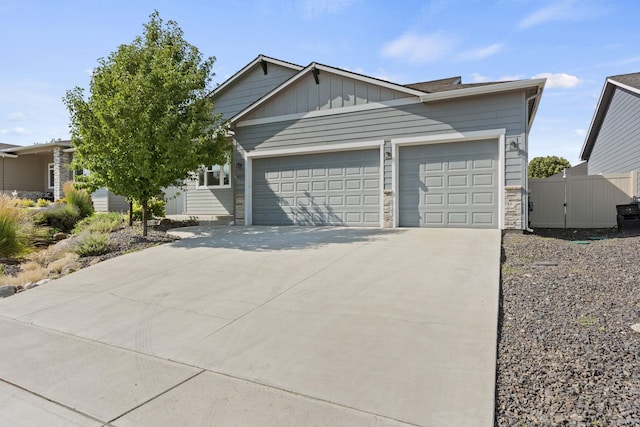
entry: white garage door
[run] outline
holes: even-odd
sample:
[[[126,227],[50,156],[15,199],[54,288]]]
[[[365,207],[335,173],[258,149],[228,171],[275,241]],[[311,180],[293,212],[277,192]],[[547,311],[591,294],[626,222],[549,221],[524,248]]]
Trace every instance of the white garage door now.
[[[482,228],[495,228],[499,227],[498,190],[498,145],[496,140],[462,142],[401,147],[399,151],[399,226]]]
[[[379,150],[353,151],[257,159],[253,160],[252,216],[254,225],[325,225],[380,226],[380,183]]]

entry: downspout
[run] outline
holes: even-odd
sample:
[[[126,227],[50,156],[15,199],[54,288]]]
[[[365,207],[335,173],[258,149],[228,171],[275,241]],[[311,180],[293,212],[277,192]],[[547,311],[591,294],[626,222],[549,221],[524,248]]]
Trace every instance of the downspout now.
[[[524,224],[524,230],[533,234],[534,230],[529,227],[529,200],[528,177],[528,159],[529,155],[528,144],[528,140],[530,128],[529,117],[529,103],[533,100],[540,97],[541,93],[539,87],[537,93],[525,99],[525,146],[526,160],[524,163],[524,179],[526,184],[524,194],[525,209]]]

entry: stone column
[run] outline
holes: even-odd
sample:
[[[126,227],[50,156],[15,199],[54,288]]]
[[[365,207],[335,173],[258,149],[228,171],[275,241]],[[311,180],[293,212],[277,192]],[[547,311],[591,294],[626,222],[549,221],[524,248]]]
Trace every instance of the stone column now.
[[[384,197],[383,202],[383,228],[393,228],[393,196],[392,198],[393,193],[392,190],[383,190]]]
[[[523,192],[522,186],[505,186],[505,229],[523,230],[523,211],[522,206]]]
[[[72,175],[69,166],[71,159],[70,153],[64,153],[62,147],[54,147],[53,153],[54,173],[54,201],[64,197],[62,186],[65,182],[72,180]]]
[[[245,196],[242,194],[236,194],[235,199],[235,218],[234,225],[245,225]]]

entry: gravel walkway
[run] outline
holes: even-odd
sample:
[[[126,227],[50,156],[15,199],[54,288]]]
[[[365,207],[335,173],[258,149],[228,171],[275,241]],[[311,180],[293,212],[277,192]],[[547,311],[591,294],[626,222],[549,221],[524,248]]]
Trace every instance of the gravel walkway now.
[[[640,236],[620,238],[616,232],[572,231],[541,231],[536,235],[506,234],[503,241],[502,296],[502,310],[500,318],[496,407],[496,426],[640,426],[640,333],[631,328],[633,324],[640,330]],[[608,237],[603,240],[588,240],[593,236]],[[577,244],[576,240],[588,241],[590,244]]]

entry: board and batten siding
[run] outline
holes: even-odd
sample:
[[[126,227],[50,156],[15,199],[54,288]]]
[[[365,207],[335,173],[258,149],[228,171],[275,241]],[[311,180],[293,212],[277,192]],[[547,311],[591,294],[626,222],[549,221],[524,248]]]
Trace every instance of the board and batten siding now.
[[[233,189],[230,187],[219,188],[205,187],[196,187],[196,180],[188,180],[186,188],[184,192],[185,204],[185,214],[190,215],[206,215],[225,216],[232,215],[234,211]]]
[[[524,141],[525,130],[525,119],[524,96],[522,92],[515,91],[499,94],[436,102],[425,104],[419,103],[354,112],[349,112],[255,125],[241,125],[236,128],[236,139],[244,151],[313,146],[363,141],[382,140],[404,137],[442,135],[450,133],[498,129],[506,129],[506,136],[518,136],[520,141]],[[523,185],[523,165],[526,160],[526,152],[518,150],[505,151],[506,186]],[[385,177],[384,188],[391,188],[391,169],[389,161],[385,161]],[[244,191],[244,182],[239,178],[236,189],[239,195]]]
[[[320,73],[319,84],[310,76],[301,79],[245,117],[245,119],[257,119],[292,114],[297,114],[312,111],[334,109],[367,104],[373,102],[383,102],[408,97],[406,93],[336,75]]]
[[[616,88],[615,92],[612,97],[605,117],[603,121],[588,162],[588,174],[593,175],[609,173],[619,173],[640,170],[640,96],[621,88]],[[640,180],[637,185],[640,187]]]
[[[224,118],[229,119],[248,106],[256,101],[294,75],[298,71],[271,63],[267,64],[268,73],[265,76],[262,69],[259,65],[249,71],[237,81],[232,83],[231,87],[226,88],[219,94],[214,95],[215,113],[222,113]]]

